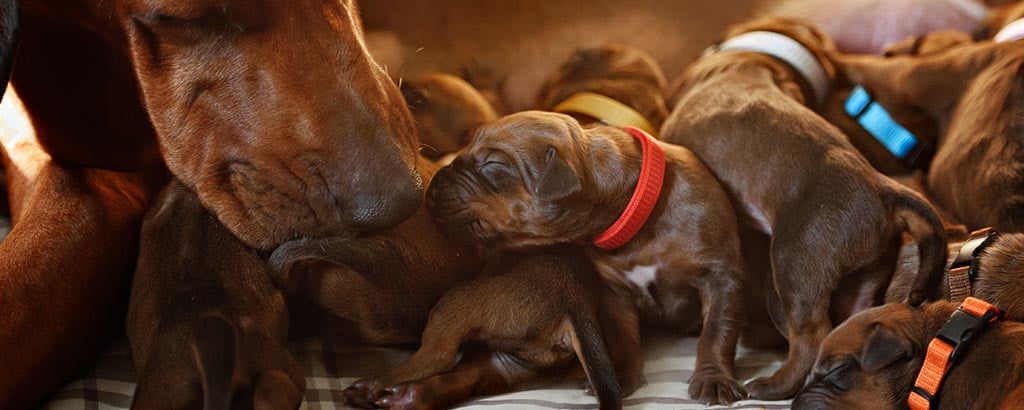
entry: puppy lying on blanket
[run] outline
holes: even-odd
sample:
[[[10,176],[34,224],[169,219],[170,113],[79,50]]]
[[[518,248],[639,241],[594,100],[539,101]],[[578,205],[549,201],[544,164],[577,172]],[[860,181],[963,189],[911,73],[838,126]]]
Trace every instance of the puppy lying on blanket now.
[[[958,305],[948,302],[937,302],[918,309],[900,304],[891,304],[865,311],[840,325],[824,342],[810,382],[793,403],[793,409],[858,408],[905,408],[909,403],[912,410],[927,409],[927,395],[935,396],[932,409],[974,408],[979,409],[1004,409],[1019,408],[1024,399],[1024,374],[1020,370],[1020,363],[1024,362],[1024,324],[1006,321],[998,321],[984,325],[985,321],[969,317],[976,315],[984,318],[985,309],[976,309],[977,303],[966,303],[963,311],[950,318]],[[962,331],[966,328],[945,327],[947,320],[951,323],[977,325],[978,329],[967,334]],[[952,368],[944,369],[942,358],[950,358],[951,346],[968,345],[956,347]],[[922,369],[927,354],[930,358],[928,372]],[[936,336],[945,326],[943,333],[954,337],[945,339]]]
[[[501,252],[489,258],[480,278],[461,284],[447,293],[433,309],[420,348],[409,361],[381,376],[361,380],[345,391],[350,404],[398,409],[435,409],[449,406],[471,396],[505,393],[526,383],[553,378],[570,369],[576,357],[583,364],[590,384],[599,398],[602,409],[621,408],[622,391],[605,346],[605,337],[621,351],[625,345],[639,350],[635,339],[626,345],[618,343],[622,333],[629,334],[632,330],[615,328],[618,324],[606,319],[622,314],[606,311],[613,306],[604,302],[611,297],[585,254],[573,244],[543,248]],[[463,344],[479,340],[492,349],[470,348],[460,361],[458,356]],[[640,375],[634,373],[631,389],[635,389]]]
[[[789,341],[789,357],[773,376],[754,380],[746,386],[753,398],[776,399],[791,397],[802,387],[819,347],[831,329],[832,295],[842,296],[845,316],[881,302],[887,282],[876,279],[891,276],[902,233],[907,230],[916,240],[923,256],[910,301],[919,305],[929,296],[925,291],[940,280],[946,256],[945,234],[940,220],[922,198],[872,169],[840,132],[806,106],[824,101],[833,69],[820,50],[831,48],[830,40],[807,23],[794,20],[762,19],[732,28],[719,50],[694,64],[682,78],[672,100],[678,101],[663,129],[664,140],[691,148],[720,180],[744,214],[748,225],[772,236],[770,249],[775,291],[769,305],[775,321]]]
[[[160,195],[143,223],[138,264],[133,280],[127,323],[127,334],[139,383],[131,407],[141,409],[160,408],[177,409],[190,408],[223,409],[243,407],[266,409],[293,409],[299,406],[305,386],[302,370],[283,347],[288,333],[288,321],[284,298],[270,281],[263,258],[225,229],[220,222],[202,206],[193,192],[175,180]]]
[[[850,80],[865,85],[883,105],[902,110],[915,109],[927,113],[939,126],[938,148],[927,176],[928,191],[937,204],[950,211],[958,221],[973,229],[989,226],[1008,232],[1024,230],[1024,151],[1021,145],[1021,103],[1024,99],[1024,87],[1019,73],[1024,65],[1024,48],[1019,41],[966,43],[946,41],[949,49],[913,55],[898,55],[885,59],[868,56],[837,56],[836,61]],[[996,36],[1006,40],[1013,39],[1012,33]],[[1021,24],[1019,36],[1024,38],[1024,23]],[[926,37],[923,43],[939,43]]]

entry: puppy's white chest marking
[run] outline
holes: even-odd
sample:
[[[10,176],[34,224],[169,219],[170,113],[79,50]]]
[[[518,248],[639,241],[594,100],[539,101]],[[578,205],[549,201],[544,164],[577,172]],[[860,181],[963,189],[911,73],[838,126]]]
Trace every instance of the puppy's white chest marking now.
[[[656,265],[636,265],[630,270],[625,272],[625,276],[627,280],[635,285],[641,293],[642,296],[649,300],[653,299],[649,290],[649,285],[655,280],[659,267]]]

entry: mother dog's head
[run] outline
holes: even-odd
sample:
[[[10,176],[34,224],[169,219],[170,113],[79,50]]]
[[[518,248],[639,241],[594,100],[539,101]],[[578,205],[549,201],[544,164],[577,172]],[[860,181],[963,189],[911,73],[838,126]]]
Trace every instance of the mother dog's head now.
[[[159,139],[163,157],[171,171],[192,189],[231,231],[251,245],[268,249],[292,238],[310,236],[348,236],[393,226],[413,213],[422,201],[422,184],[413,164],[417,145],[412,119],[400,94],[381,67],[372,61],[362,40],[357,8],[352,0],[79,0],[88,10],[85,25],[97,30],[126,52],[134,66],[143,99]],[[7,17],[0,27],[0,71],[10,62],[10,45],[2,40],[17,29],[15,18]],[[18,0],[0,0],[0,11]]]

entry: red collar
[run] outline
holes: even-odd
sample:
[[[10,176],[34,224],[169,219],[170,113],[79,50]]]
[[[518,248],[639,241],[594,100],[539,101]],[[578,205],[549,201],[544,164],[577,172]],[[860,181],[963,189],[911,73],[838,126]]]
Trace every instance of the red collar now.
[[[992,322],[1001,318],[1002,314],[999,309],[985,301],[968,296],[963,303],[940,330],[937,335],[929,344],[925,359],[908,399],[908,405],[911,410],[927,410],[935,408],[937,396],[944,380],[951,368],[958,363],[976,337]]]
[[[664,151],[653,137],[647,133],[635,127],[622,127],[641,144],[642,155],[641,170],[635,190],[624,212],[613,225],[594,239],[592,243],[597,247],[604,250],[611,250],[622,246],[632,239],[641,229],[649,217],[659,198],[663,184],[666,165]]]

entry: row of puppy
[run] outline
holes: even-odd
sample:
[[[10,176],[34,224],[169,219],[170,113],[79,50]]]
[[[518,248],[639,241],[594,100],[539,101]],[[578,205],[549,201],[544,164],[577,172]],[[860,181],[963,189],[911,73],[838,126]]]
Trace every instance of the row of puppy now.
[[[475,395],[499,394],[533,382],[573,373],[578,362],[602,408],[617,408],[642,382],[640,326],[658,326],[701,335],[689,395],[706,403],[728,403],[745,398],[784,399],[799,394],[795,407],[895,405],[907,401],[928,343],[957,305],[924,302],[949,298],[947,232],[976,218],[1013,232],[1015,191],[999,178],[1018,178],[1014,124],[1016,61],[1024,56],[1024,45],[940,33],[897,46],[889,58],[840,55],[821,31],[799,20],[761,19],[731,28],[724,42],[712,48],[670,87],[655,63],[637,50],[615,46],[581,50],[544,89],[540,110],[497,117],[494,100],[452,77],[436,76],[402,84],[425,142],[440,153],[459,152],[448,166],[422,157],[419,171],[430,184],[425,208],[394,230],[364,238],[303,239],[285,244],[267,257],[241,246],[180,183],[167,189],[146,219],[128,319],[128,335],[140,381],[134,404],[187,405],[198,382],[206,408],[220,408],[240,396],[269,408],[295,408],[305,385],[300,370],[284,348],[289,314],[302,298],[328,313],[332,327],[365,341],[379,344],[422,343],[409,361],[387,373],[362,379],[345,391],[349,404],[365,407],[441,408]],[[974,294],[1017,318],[1022,314],[1015,253],[1024,245],[1014,234],[987,240],[971,273]],[[909,169],[927,156],[927,143],[936,152],[925,184],[934,199],[951,151],[969,151],[971,161],[960,166],[954,198],[978,188],[985,195],[962,210],[953,202],[938,202],[951,211],[945,222],[921,195],[876,171],[886,160]],[[979,359],[988,375],[1003,371],[982,397],[972,394],[970,376],[954,373],[944,387],[942,404],[968,399],[985,408],[1019,395],[1020,376],[981,355],[969,354],[961,367]],[[789,345],[787,360],[775,374],[740,385],[732,372],[739,339],[752,346]],[[160,244],[213,237],[199,255],[171,256]],[[1004,347],[1018,325],[998,324],[977,343]],[[174,223],[183,219],[205,221],[196,228]],[[179,272],[222,271],[216,278]],[[905,302],[862,312],[885,302]]]

